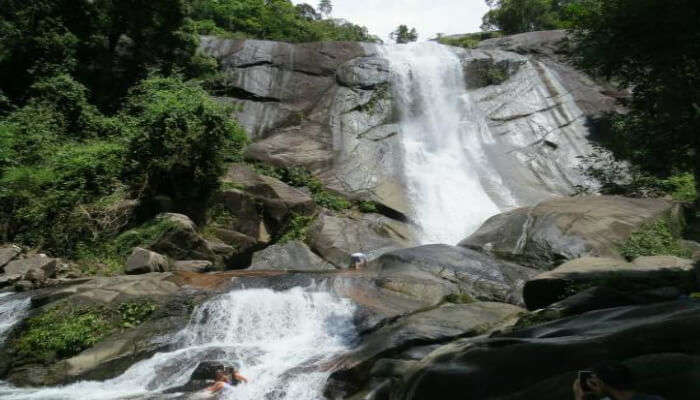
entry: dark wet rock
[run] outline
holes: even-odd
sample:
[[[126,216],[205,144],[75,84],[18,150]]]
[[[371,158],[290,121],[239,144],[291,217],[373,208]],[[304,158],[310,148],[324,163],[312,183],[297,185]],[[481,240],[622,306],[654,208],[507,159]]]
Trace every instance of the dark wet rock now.
[[[586,256],[623,258],[617,249],[628,237],[645,223],[669,215],[679,224],[681,216],[677,204],[661,199],[639,199],[611,196],[561,198],[543,202],[535,206],[522,208],[496,215],[488,220],[472,235],[460,243],[461,246],[491,253],[498,257],[536,268],[548,270],[569,260]]]
[[[338,361],[335,367],[339,369],[330,376],[328,390],[324,393],[330,398],[337,398],[344,394],[351,394],[359,390],[371,375],[382,368],[374,363],[380,358],[396,356],[411,346],[422,346],[442,342],[459,337],[466,337],[480,335],[499,325],[511,320],[524,310],[516,306],[502,303],[477,302],[469,304],[455,304],[447,303],[430,310],[416,312],[389,322],[363,337],[361,345]]]
[[[700,368],[697,362],[700,348],[700,302],[679,301],[643,306],[631,306],[596,311],[548,323],[503,336],[457,340],[440,348],[411,368],[404,371],[402,384],[395,384],[391,399],[431,399],[439,392],[443,398],[516,399],[566,399],[571,397],[571,386],[578,370],[589,368],[595,363],[608,359],[622,360],[632,368],[640,390],[661,395],[667,398],[690,400],[699,388]]]
[[[656,256],[654,257],[641,257],[630,263],[621,260],[602,258],[582,258],[571,261],[553,270],[541,274],[526,283],[523,290],[523,297],[528,308],[532,310],[545,307],[555,302],[594,286],[607,287],[636,296],[653,299],[659,301],[672,299],[684,293],[692,292],[697,285],[692,261],[670,256]]]
[[[251,270],[332,270],[336,268],[312,252],[307,245],[302,242],[296,241],[292,241],[284,244],[278,244],[270,246],[265,249],[254,254],[252,260]]]

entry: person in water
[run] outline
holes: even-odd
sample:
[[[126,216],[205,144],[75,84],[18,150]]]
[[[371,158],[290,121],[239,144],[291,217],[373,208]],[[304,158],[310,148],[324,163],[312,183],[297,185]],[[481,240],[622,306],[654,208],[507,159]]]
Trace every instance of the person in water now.
[[[231,379],[230,383],[235,386],[239,384],[240,383],[249,383],[248,379],[241,375],[237,369],[236,368],[232,368],[231,373]]]
[[[216,372],[215,379],[215,383],[204,390],[213,393],[217,393],[223,390],[226,386],[230,384],[229,378],[228,377],[224,370],[220,370]]]
[[[593,394],[599,397],[602,396],[614,400],[664,400],[662,397],[644,394],[638,392],[633,388],[632,383],[631,372],[628,367],[619,362],[610,361],[603,362],[591,368],[592,375],[583,382],[578,379],[574,382],[573,390],[575,400],[582,400],[586,399],[588,394]]]
[[[351,255],[350,265],[350,269],[354,269],[359,270],[366,268],[367,264],[367,257],[365,254],[361,253],[355,253]]]

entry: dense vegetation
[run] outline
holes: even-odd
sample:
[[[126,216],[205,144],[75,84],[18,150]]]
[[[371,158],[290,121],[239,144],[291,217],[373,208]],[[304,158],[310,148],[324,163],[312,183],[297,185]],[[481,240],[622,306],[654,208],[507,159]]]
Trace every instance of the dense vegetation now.
[[[191,15],[198,33],[240,38],[254,38],[295,42],[324,41],[379,41],[376,37],[369,34],[366,28],[340,20],[322,19],[323,14],[329,16],[333,5],[327,0],[320,3],[318,13],[310,4],[302,4],[295,6],[288,0],[191,0]]]
[[[587,14],[592,7],[602,0],[486,0],[487,5],[492,9],[483,16],[482,29],[486,31],[500,30],[507,34],[556,29],[565,29],[573,27],[582,15]]]
[[[199,83],[216,71],[217,62],[196,52],[200,33],[298,42],[324,40],[374,40],[363,27],[321,18],[332,11],[331,1],[322,2],[319,13],[309,4],[294,6],[289,0],[154,0],[149,2],[98,0],[42,0],[38,1],[2,0],[0,10],[0,123],[0,239],[47,250],[55,255],[103,262],[101,270],[118,271],[117,264],[123,261],[125,236],[163,210],[186,213],[197,220],[204,218],[211,195],[217,190],[224,163],[239,159],[247,136],[230,117],[232,110],[212,99]],[[317,187],[313,194],[318,203],[334,208],[346,208],[344,201]],[[87,273],[96,268],[84,266]]]

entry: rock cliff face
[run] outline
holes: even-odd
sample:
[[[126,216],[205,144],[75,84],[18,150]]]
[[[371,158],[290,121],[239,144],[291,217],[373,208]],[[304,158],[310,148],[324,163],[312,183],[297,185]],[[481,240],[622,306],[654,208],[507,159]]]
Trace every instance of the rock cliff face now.
[[[388,60],[382,57],[383,52],[375,45],[351,43],[328,43],[292,44],[247,40],[243,41],[204,37],[201,51],[218,58],[222,74],[210,84],[221,100],[238,106],[236,116],[245,127],[254,143],[246,153],[249,158],[278,165],[307,167],[329,187],[352,197],[374,200],[405,215],[410,215],[403,177],[401,133],[391,86],[392,78]],[[528,205],[556,194],[569,194],[572,185],[582,181],[575,169],[575,157],[590,151],[588,139],[592,133],[591,120],[600,113],[614,108],[615,92],[597,83],[564,63],[557,55],[565,33],[556,31],[515,36],[507,40],[485,41],[481,48],[473,50],[453,49],[462,61],[467,89],[486,120],[492,135],[484,147],[489,169],[511,193],[512,199],[508,202],[501,200],[499,206]]]

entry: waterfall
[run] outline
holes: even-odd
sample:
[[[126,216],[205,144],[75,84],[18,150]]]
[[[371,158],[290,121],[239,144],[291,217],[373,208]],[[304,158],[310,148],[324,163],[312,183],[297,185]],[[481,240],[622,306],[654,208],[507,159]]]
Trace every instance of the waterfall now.
[[[219,398],[242,400],[315,400],[323,397],[322,390],[330,371],[324,367],[334,357],[348,349],[354,339],[354,327],[352,321],[354,308],[349,301],[337,298],[328,293],[299,288],[295,288],[285,292],[277,292],[267,289],[233,291],[209,301],[195,310],[188,325],[172,339],[174,350],[157,354],[133,365],[119,377],[103,382],[81,382],[61,387],[34,389],[22,389],[0,386],[0,397],[7,400],[32,399],[74,399],[163,398],[163,391],[184,385],[201,360],[232,362],[239,366],[241,373],[251,381],[226,390]]]
[[[8,292],[6,293],[0,293],[0,345],[5,341],[5,335],[9,333],[9,330],[25,316],[30,306],[31,298],[25,295]]]
[[[483,148],[484,144],[493,141],[485,118],[467,93],[462,65],[459,58],[450,48],[431,42],[380,47],[380,54],[389,61],[392,74],[392,84],[395,103],[398,108],[403,149],[404,175],[408,199],[413,208],[413,218],[423,232],[422,242],[455,244],[477,229],[486,219],[500,211],[494,198],[510,199],[510,195],[495,173],[488,171],[488,163]]]

